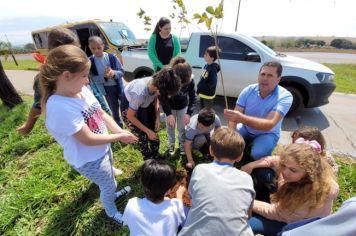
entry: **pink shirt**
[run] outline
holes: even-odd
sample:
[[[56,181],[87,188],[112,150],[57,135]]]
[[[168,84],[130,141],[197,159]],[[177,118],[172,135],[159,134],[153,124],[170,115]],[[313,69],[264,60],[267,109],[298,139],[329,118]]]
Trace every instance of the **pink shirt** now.
[[[331,213],[333,201],[338,195],[339,191],[339,186],[333,179],[331,183],[331,188],[329,196],[325,204],[320,208],[309,211],[306,206],[302,206],[296,210],[292,213],[284,209],[279,208],[277,203],[268,203],[256,200],[254,202],[253,207],[253,211],[258,214],[266,218],[283,222],[290,223],[298,221],[304,219],[316,217],[323,217],[328,215]],[[269,164],[269,167],[276,170],[278,168],[279,160],[278,156],[265,157],[265,161]],[[279,175],[279,187],[283,183],[283,179]]]

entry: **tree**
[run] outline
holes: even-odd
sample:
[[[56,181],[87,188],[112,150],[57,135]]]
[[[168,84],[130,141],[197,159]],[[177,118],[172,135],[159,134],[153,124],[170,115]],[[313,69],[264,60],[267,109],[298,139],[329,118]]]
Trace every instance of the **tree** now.
[[[35,49],[35,45],[32,43],[28,43],[24,45],[24,49],[30,51],[34,51]]]
[[[346,49],[350,49],[353,48],[353,45],[351,41],[346,39],[335,39],[331,41],[330,46],[332,46],[336,48]]]
[[[17,92],[7,76],[2,65],[1,60],[0,61],[0,98],[5,106],[12,108],[17,105],[22,103],[23,101],[19,94]],[[4,48],[10,46],[3,42],[0,42],[0,48]]]

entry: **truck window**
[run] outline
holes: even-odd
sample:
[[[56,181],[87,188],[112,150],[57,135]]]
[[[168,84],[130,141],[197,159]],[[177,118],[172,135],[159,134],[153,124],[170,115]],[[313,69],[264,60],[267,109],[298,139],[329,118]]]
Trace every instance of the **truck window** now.
[[[48,39],[47,41],[48,36],[46,32],[43,32],[39,33],[33,34],[33,38],[37,49],[41,49],[49,47],[48,46]]]
[[[137,45],[137,40],[135,36],[130,29],[126,27],[127,26],[123,24],[118,22],[104,22],[102,23],[98,23],[98,24],[108,38],[109,41],[116,46],[131,45]]]
[[[244,61],[246,58],[247,53],[254,52],[256,52],[254,50],[245,44],[235,39],[223,36],[218,36],[217,41],[218,39],[218,45],[221,50],[220,57],[221,59],[232,60],[239,60]],[[208,35],[202,35],[200,39],[200,42],[199,57],[203,57],[206,49],[207,48],[214,45],[214,40],[212,36]]]

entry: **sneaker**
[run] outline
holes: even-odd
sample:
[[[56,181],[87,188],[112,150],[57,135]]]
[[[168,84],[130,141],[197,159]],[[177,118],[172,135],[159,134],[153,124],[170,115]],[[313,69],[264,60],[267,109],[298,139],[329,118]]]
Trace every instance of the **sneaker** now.
[[[126,186],[120,190],[119,191],[115,193],[116,197],[116,199],[117,199],[123,196],[128,195],[131,191],[132,190],[130,186]]]
[[[123,171],[120,169],[113,167],[112,168],[114,176],[119,176],[123,174]]]
[[[175,146],[173,145],[169,145],[169,153],[170,155],[174,155],[175,151]]]
[[[180,155],[185,155],[185,151],[184,148],[180,148]]]
[[[114,216],[109,217],[110,219],[120,226],[123,226],[122,215],[120,212],[118,212],[113,215]]]

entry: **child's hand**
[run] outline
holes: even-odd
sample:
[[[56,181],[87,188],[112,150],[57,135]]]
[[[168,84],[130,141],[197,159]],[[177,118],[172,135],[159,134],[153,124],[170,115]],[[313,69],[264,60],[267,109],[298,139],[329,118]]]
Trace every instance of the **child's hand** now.
[[[112,78],[116,75],[115,74],[114,70],[110,69],[112,68],[106,67],[105,72],[105,77],[108,78]]]
[[[160,118],[158,117],[155,122],[155,132],[158,132],[160,129]]]
[[[195,166],[195,162],[193,161],[191,161],[186,164],[186,168],[191,169],[193,169]]]
[[[189,114],[185,114],[183,117],[183,119],[184,125],[188,125],[190,121],[190,115]]]
[[[252,164],[250,163],[248,164],[247,164],[241,167],[241,171],[243,171],[249,174],[251,174],[253,170],[254,169]]]
[[[147,134],[149,140],[157,140],[157,135],[154,131],[150,130],[148,130],[146,134]]]
[[[130,133],[124,132],[123,132],[119,134],[119,136],[118,140],[126,143],[136,143],[138,140],[138,138],[134,135]]]
[[[185,186],[181,185],[180,185],[177,190],[176,192],[176,196],[178,199],[182,199],[185,192],[187,190]]]
[[[175,127],[175,123],[176,123],[175,119],[173,115],[169,115],[168,117],[167,115],[167,121],[168,125],[172,127],[173,129]]]

